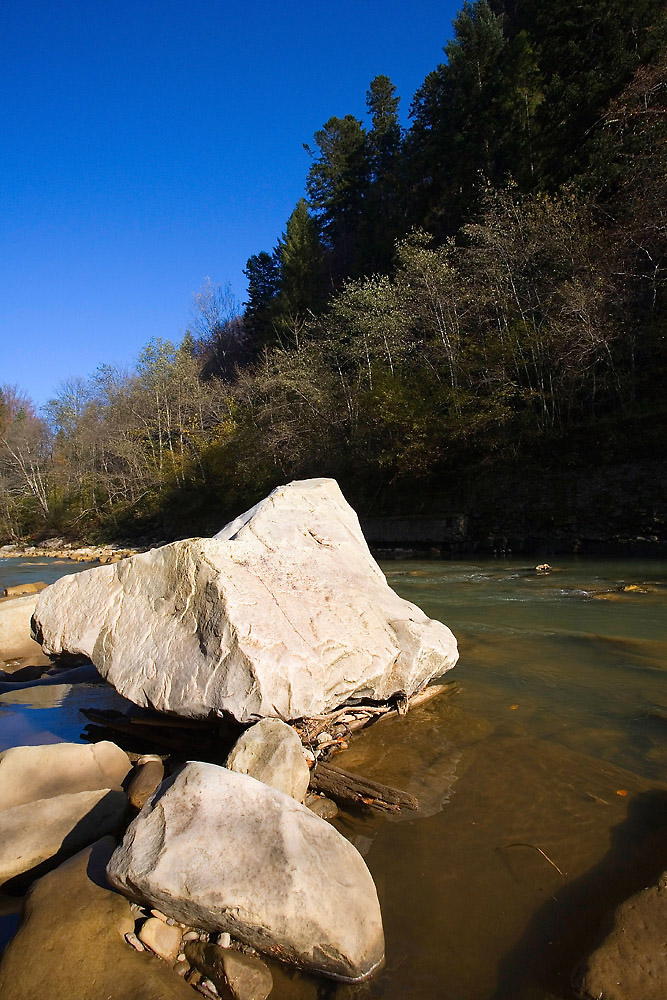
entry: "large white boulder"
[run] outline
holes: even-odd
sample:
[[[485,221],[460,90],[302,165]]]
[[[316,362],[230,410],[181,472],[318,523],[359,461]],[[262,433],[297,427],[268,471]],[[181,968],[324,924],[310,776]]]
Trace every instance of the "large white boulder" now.
[[[268,716],[292,719],[324,712],[352,699],[386,699],[399,692],[410,695],[453,666],[458,658],[456,642],[449,629],[394,593],[369,552],[356,516],[333,479],[315,479],[282,486],[250,511],[229,524],[214,538],[182,541],[109,565],[61,578],[38,598],[32,629],[48,653],[82,653],[91,658],[98,670],[122,695],[139,704],[198,718],[226,710],[243,723]]]
[[[257,949],[308,970],[354,982],[367,977],[380,965],[385,951],[380,910],[374,883],[359,853],[340,833],[291,797],[255,779],[212,764],[189,762],[172,779],[166,780],[130,826],[106,868],[110,882],[132,898],[155,907],[179,921],[211,931],[228,933]]]

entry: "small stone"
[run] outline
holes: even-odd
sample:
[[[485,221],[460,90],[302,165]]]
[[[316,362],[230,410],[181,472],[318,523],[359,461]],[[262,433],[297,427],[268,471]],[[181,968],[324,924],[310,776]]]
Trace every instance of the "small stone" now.
[[[225,764],[230,770],[249,775],[302,802],[307,791],[310,778],[309,769],[304,757],[301,741],[294,729],[279,719],[265,718],[244,732],[232,749]]]
[[[150,910],[151,915],[164,923],[168,923],[169,919],[166,915],[159,910],[154,908]]]
[[[273,980],[270,970],[260,959],[230,950],[225,953],[224,964],[224,972],[228,991],[223,991],[222,996],[228,996],[230,1000],[266,1000],[273,988]]]
[[[231,935],[227,932],[221,932],[217,937],[216,943],[222,948],[230,948],[231,944]]]
[[[199,939],[199,932],[194,930],[190,930],[185,932],[182,937],[182,940],[185,942],[197,940]]]
[[[161,783],[164,777],[164,767],[160,758],[154,755],[143,757],[136,763],[133,774],[127,789],[129,801],[136,809],[141,809],[150,796],[154,793]]]
[[[330,741],[332,738],[328,732],[324,731],[319,734],[316,739],[318,744],[321,744]]]
[[[177,957],[177,962],[179,963],[186,962],[186,957],[184,953],[180,952]]]
[[[129,932],[124,935],[125,940],[138,952],[143,952],[145,949],[143,945],[137,937],[135,933]]]
[[[188,973],[192,970],[185,960],[184,962],[175,966],[175,970],[176,974],[183,978],[187,977]]]
[[[169,926],[159,918],[151,917],[141,926],[138,936],[141,942],[157,955],[165,960],[173,963],[177,959],[181,945],[181,933],[179,928]]]
[[[304,804],[319,817],[326,820],[332,819],[338,815],[339,809],[335,802],[325,796],[309,793],[306,797]]]
[[[214,982],[209,979],[203,979],[200,985],[211,992],[214,996],[218,996],[218,991],[216,987]]]
[[[272,975],[265,963],[258,958],[232,949],[223,949],[216,945],[189,944],[187,948],[187,955],[191,963],[213,982],[219,994],[226,1000],[266,1000],[273,987]]]

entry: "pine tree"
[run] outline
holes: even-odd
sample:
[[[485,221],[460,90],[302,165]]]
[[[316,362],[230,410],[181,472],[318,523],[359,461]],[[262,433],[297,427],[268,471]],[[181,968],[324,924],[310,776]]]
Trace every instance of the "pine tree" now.
[[[306,145],[306,149],[313,158],[306,184],[311,208],[316,212],[324,245],[328,252],[331,284],[335,286],[345,277],[357,274],[361,269],[361,230],[363,208],[369,180],[368,150],[365,131],[361,123],[351,114],[343,118],[331,117],[314,136],[317,152]]]
[[[486,180],[497,182],[504,169],[503,157],[499,156],[506,127],[502,110],[506,82],[504,73],[507,41],[504,36],[501,17],[493,14],[486,0],[466,1],[453,23],[455,38],[444,47],[448,62],[439,65],[426,79],[416,94],[411,111],[414,121],[410,133],[408,147],[412,171],[413,221],[425,224],[441,236],[455,233],[465,219],[474,212]]]
[[[392,264],[395,240],[401,235],[404,224],[402,214],[403,186],[401,153],[403,134],[398,115],[400,101],[394,85],[386,75],[379,75],[372,80],[366,98],[368,113],[371,117],[372,126],[367,135],[370,183],[364,210],[363,269],[365,273],[389,271]]]
[[[323,252],[316,224],[310,214],[305,199],[300,198],[287,223],[286,228],[274,252],[280,268],[279,289],[276,301],[278,313],[284,316],[293,316],[320,309],[324,296],[324,267]]]
[[[244,322],[248,337],[256,354],[263,348],[275,340],[275,324],[276,301],[280,288],[280,263],[275,254],[263,251],[250,257],[243,272],[248,280],[248,289]]]

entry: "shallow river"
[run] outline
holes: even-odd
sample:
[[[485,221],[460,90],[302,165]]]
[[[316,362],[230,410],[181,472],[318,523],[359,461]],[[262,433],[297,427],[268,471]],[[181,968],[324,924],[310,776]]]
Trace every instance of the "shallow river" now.
[[[355,987],[324,983],[275,968],[274,1000],[377,998],[385,1000],[548,1000],[571,997],[569,981],[573,967],[595,940],[601,917],[610,907],[653,880],[667,865],[667,565],[660,562],[559,560],[544,577],[515,561],[445,562],[392,562],[382,565],[393,588],[451,627],[459,641],[461,660],[446,678],[460,683],[457,693],[439,698],[401,718],[386,719],[359,736],[336,764],[417,794],[421,810],[396,818],[370,813],[341,814],[335,825],[361,850],[378,886],[387,942],[387,966],[369,983]],[[80,707],[109,702],[105,687],[82,685],[65,692],[29,689],[20,696],[0,695],[0,749],[13,744],[82,738]],[[52,578],[74,567],[0,561],[0,582]]]

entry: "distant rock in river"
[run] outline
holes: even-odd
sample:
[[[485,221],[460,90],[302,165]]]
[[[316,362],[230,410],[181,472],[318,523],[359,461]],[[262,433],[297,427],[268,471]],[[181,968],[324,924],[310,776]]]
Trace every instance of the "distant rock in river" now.
[[[409,696],[456,664],[457,644],[449,629],[394,593],[370,554],[356,516],[333,479],[313,479],[282,486],[211,539],[191,539],[164,546],[116,563],[62,578],[39,596],[33,620],[34,633],[49,654],[81,653],[89,657],[102,675],[134,703],[197,718],[226,710],[243,723],[268,716],[290,719],[322,713],[355,698],[384,700],[399,692]]]

